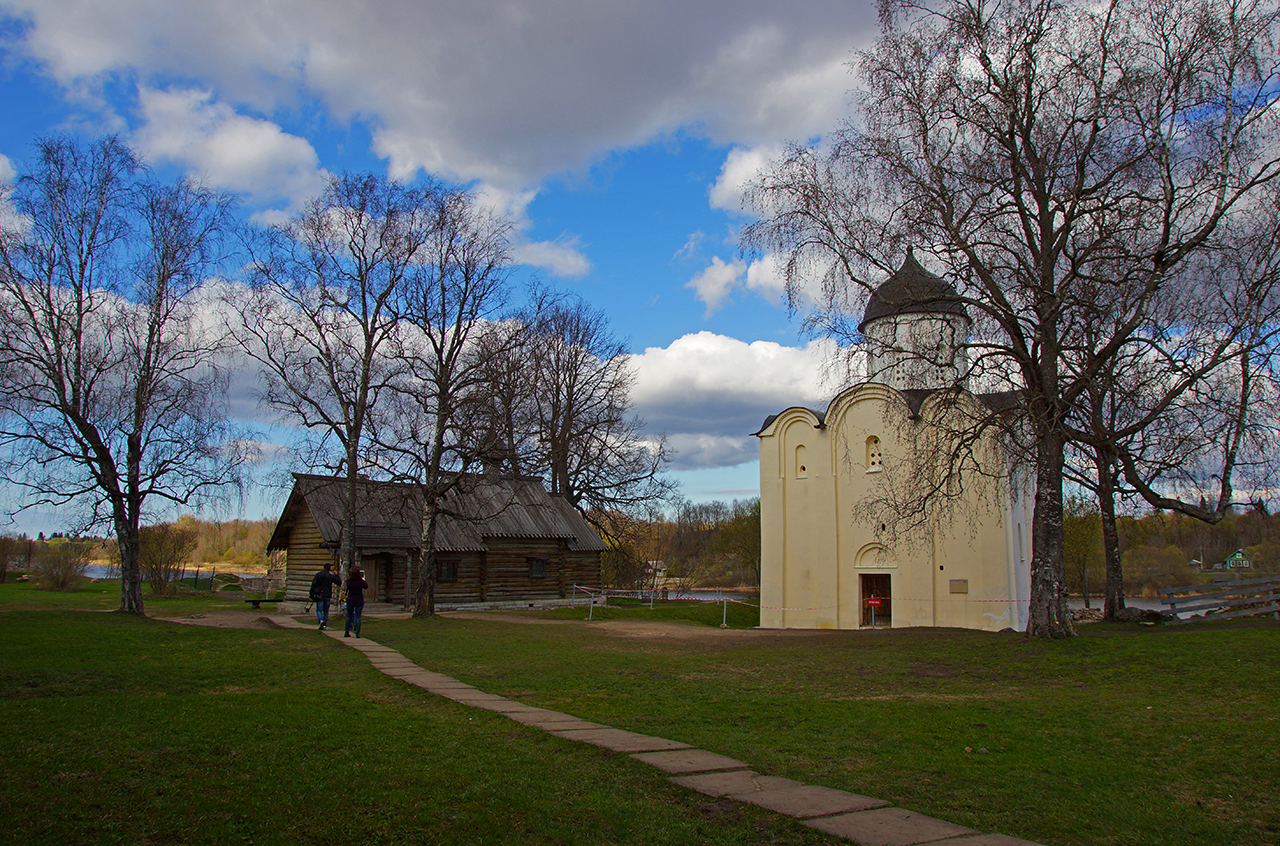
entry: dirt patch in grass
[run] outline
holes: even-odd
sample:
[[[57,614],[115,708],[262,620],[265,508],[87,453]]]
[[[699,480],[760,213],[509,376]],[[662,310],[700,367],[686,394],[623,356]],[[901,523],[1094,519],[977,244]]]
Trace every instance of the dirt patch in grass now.
[[[582,625],[608,636],[637,640],[713,640],[719,642],[741,642],[762,643],[788,641],[798,638],[820,637],[830,633],[822,630],[726,629],[689,623],[639,620],[616,620],[570,623],[560,620],[541,619],[516,613],[509,614],[486,612],[454,611],[440,615],[450,619],[469,619],[493,622],[544,625]]]
[[[202,613],[181,617],[155,617],[155,619],[165,622],[221,628],[259,629],[269,630],[279,628],[272,619],[257,612],[236,610]]]

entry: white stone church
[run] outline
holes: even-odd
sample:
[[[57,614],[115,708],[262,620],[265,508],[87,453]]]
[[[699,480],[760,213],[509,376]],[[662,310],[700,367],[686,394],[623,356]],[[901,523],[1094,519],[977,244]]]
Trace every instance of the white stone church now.
[[[903,266],[871,294],[860,329],[866,339],[870,379],[838,394],[823,411],[794,406],[767,419],[759,432],[762,513],[761,626],[768,628],[842,628],[926,626],[1025,630],[1029,604],[1032,489],[1025,480],[1011,480],[990,437],[978,450],[982,470],[951,481],[961,498],[916,515],[910,532],[894,531],[889,522],[901,518],[884,504],[893,498],[890,487],[910,484],[909,474],[929,473],[931,468],[911,466],[912,447],[942,417],[964,407],[992,407],[1008,395],[956,394],[953,387],[967,375],[965,352],[971,320],[952,285],[924,269],[909,252]]]

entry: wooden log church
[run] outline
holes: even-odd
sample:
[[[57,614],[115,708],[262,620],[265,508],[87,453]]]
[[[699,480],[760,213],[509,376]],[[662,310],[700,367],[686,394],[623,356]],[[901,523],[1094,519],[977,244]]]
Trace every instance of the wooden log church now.
[[[571,598],[575,586],[599,588],[601,555],[608,548],[591,527],[563,497],[550,495],[536,478],[472,476],[446,496],[446,513],[439,518],[434,546],[437,606],[552,602]],[[400,603],[406,601],[406,586],[412,589],[421,552],[422,502],[419,490],[410,484],[364,480],[358,481],[354,538],[357,558],[369,584],[368,601]],[[327,562],[336,565],[342,541],[345,479],[294,473],[294,485],[267,548],[286,551],[286,601],[305,602],[312,577]]]

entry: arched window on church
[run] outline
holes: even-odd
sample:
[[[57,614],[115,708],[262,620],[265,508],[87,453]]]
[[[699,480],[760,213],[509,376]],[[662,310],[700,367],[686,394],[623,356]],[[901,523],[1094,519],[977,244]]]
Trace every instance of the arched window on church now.
[[[803,479],[808,477],[806,461],[806,447],[803,445],[798,445],[795,451],[795,478],[799,479]]]
[[[866,443],[866,468],[867,472],[876,472],[883,469],[883,464],[880,439],[874,435],[867,438]]]

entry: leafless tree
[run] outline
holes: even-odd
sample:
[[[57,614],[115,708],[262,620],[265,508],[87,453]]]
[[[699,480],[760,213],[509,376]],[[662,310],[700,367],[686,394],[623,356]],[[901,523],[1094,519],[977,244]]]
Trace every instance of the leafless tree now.
[[[334,176],[325,190],[293,221],[260,234],[254,245],[253,286],[238,335],[243,350],[260,364],[264,378],[262,399],[288,422],[306,432],[304,464],[344,475],[346,482],[340,566],[344,577],[354,558],[354,525],[358,478],[374,460],[379,403],[404,371],[396,306],[437,235],[441,191],[436,187],[413,188],[372,174]]]
[[[632,411],[631,391],[635,377],[625,345],[610,332],[606,315],[575,297],[567,297],[546,307],[532,320],[529,366],[537,389],[533,392],[535,465],[545,471],[550,493],[563,496],[608,536],[617,536],[605,516],[634,510],[645,503],[666,498],[673,487],[660,473],[669,457],[664,437],[648,438],[643,434],[643,423]]]
[[[1070,635],[1062,557],[1063,481],[1070,417],[1095,379],[1150,323],[1153,307],[1220,227],[1280,174],[1277,152],[1275,7],[1250,0],[1114,0],[1101,6],[1068,0],[950,0],[934,9],[901,0],[881,0],[882,37],[857,63],[862,83],[855,119],[839,129],[822,150],[796,146],[756,183],[752,200],[764,217],[747,231],[748,245],[785,252],[791,303],[801,307],[816,297],[807,323],[815,331],[854,341],[850,315],[910,243],[924,245],[959,287],[962,302],[974,317],[971,378],[1003,382],[1020,397],[1036,484],[1029,635]],[[1093,343],[1085,343],[1084,328],[1098,325],[1099,314],[1107,318]]]
[[[43,544],[34,561],[33,573],[42,589],[67,592],[77,590],[88,566],[93,545],[86,542],[65,540],[59,543],[51,543]]]
[[[60,135],[37,142],[35,165],[17,181],[8,198],[14,211],[0,225],[0,312],[6,329],[0,337],[0,445],[9,478],[27,490],[26,504],[80,505],[86,511],[85,524],[109,523],[119,543],[122,574],[121,611],[143,613],[138,558],[140,520],[159,507],[190,504],[235,482],[243,453],[230,433],[224,411],[226,377],[217,365],[218,348],[199,327],[196,303],[202,281],[217,267],[231,204],[223,197],[186,182],[163,184],[151,179],[132,151],[113,136],[86,145]]]
[[[1098,494],[1107,564],[1106,617],[1111,620],[1125,607],[1115,499],[1122,486],[1154,507],[1180,512],[1209,523],[1221,521],[1238,502],[1237,484],[1249,486],[1252,506],[1277,470],[1276,342],[1280,321],[1280,208],[1273,186],[1248,207],[1224,221],[1207,248],[1183,266],[1181,281],[1174,280],[1152,301],[1148,322],[1097,375],[1068,421],[1074,438],[1091,460],[1075,472],[1074,479]],[[1085,330],[1086,342],[1099,342],[1097,327],[1108,325],[1103,316]]]
[[[460,190],[440,194],[433,231],[398,300],[398,313],[405,335],[403,361],[406,368],[397,383],[397,408],[379,440],[398,478],[412,481],[422,491],[423,527],[417,577],[413,586],[413,610],[416,617],[434,614],[435,563],[433,550],[440,516],[448,513],[448,494],[466,481],[469,472],[484,465],[496,445],[486,424],[491,406],[489,362],[504,357],[511,346],[522,342],[522,333],[506,331],[501,321],[510,299],[509,221],[480,206],[472,194]]]
[[[741,583],[759,586],[760,580],[761,542],[761,501],[759,497],[746,500],[736,500],[731,504],[729,517],[721,529],[717,544],[718,551],[738,564],[741,572],[747,578]]]

